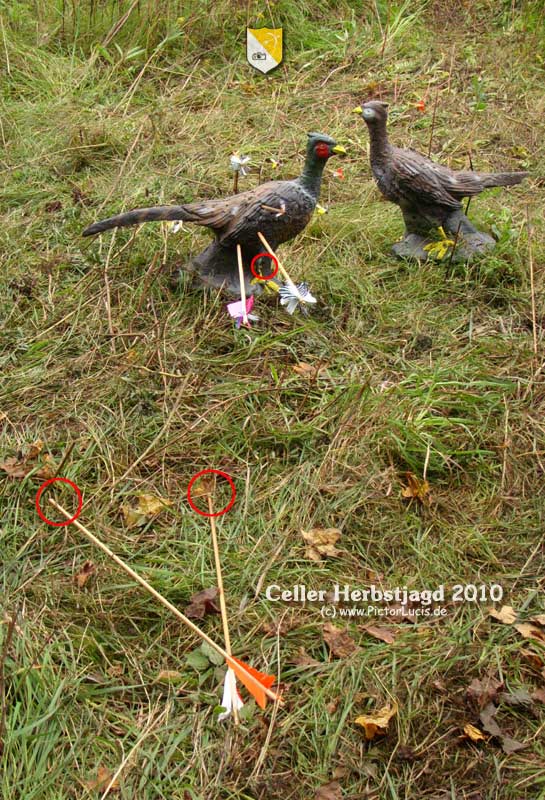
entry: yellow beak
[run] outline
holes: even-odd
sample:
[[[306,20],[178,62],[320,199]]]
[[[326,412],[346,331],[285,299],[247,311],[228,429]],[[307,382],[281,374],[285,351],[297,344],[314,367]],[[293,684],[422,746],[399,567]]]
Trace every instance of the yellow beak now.
[[[335,145],[335,146],[331,148],[331,152],[335,154],[342,154],[346,156],[347,152],[343,146],[339,145]]]
[[[363,112],[362,107],[360,106],[358,106],[353,109],[352,108],[352,113],[362,114]]]

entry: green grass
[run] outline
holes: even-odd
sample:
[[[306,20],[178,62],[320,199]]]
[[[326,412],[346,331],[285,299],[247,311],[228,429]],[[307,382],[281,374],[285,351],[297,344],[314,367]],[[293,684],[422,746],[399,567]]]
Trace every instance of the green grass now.
[[[543,611],[543,479],[545,456],[543,347],[545,234],[544,20],[541,2],[381,2],[172,3],[142,0],[115,33],[129,2],[34,2],[0,3],[1,88],[0,459],[23,454],[39,439],[56,466],[73,443],[62,473],[83,488],[82,522],[183,611],[193,593],[216,584],[208,523],[188,510],[184,492],[192,473],[211,466],[232,474],[239,491],[234,509],[218,522],[234,652],[279,677],[287,704],[274,717],[248,703],[240,728],[214,722],[221,695],[222,667],[201,658],[199,671],[185,659],[200,643],[72,528],[52,528],[39,521],[33,504],[40,477],[1,478],[0,703],[7,719],[2,739],[0,795],[11,800],[62,800],[102,796],[92,783],[99,769],[121,770],[115,796],[145,800],[309,800],[321,785],[338,779],[344,798],[387,800],[516,800],[545,798],[543,706],[526,711],[503,704],[497,718],[501,727],[528,747],[507,757],[494,739],[475,746],[460,738],[465,723],[478,724],[478,713],[464,695],[473,677],[499,676],[510,690],[543,688],[543,645],[487,618],[485,603],[449,604],[446,618],[398,624],[390,646],[363,632],[364,619],[334,621],[348,630],[361,649],[343,660],[329,657],[318,606],[269,602],[263,588],[270,583],[330,589],[336,582],[362,588],[381,579],[385,587],[499,583],[523,620]],[[132,242],[130,229],[89,242],[79,235],[89,222],[124,208],[221,196],[232,191],[228,157],[237,148],[257,167],[242,183],[298,174],[307,131],[319,129],[337,137],[349,150],[340,182],[327,167],[321,202],[330,208],[281,252],[292,274],[307,278],[320,303],[310,317],[289,317],[271,301],[257,303],[261,322],[249,333],[233,329],[221,297],[189,287],[172,294],[168,274],[208,239],[195,228],[167,238],[159,226],[145,226]],[[471,203],[470,217],[499,238],[495,252],[475,265],[401,264],[388,251],[403,229],[398,209],[381,201],[369,174],[366,129],[350,109],[374,93],[389,102],[394,141],[427,151],[437,102],[431,152],[447,164],[486,170],[528,169],[532,176],[518,188],[487,192]],[[245,65],[245,25],[284,25],[285,65],[265,78]],[[126,528],[120,508],[141,493],[159,494],[174,504],[141,528]],[[319,563],[308,560],[300,530],[339,526],[341,556]],[[367,743],[354,719],[395,699],[400,709],[386,736]],[[431,505],[409,504],[401,495],[407,470],[431,481]],[[532,223],[538,353],[534,354],[526,213]],[[73,581],[88,559],[98,568],[82,590]],[[221,643],[221,618],[207,615],[202,627]],[[292,368],[302,362],[323,368],[316,379],[302,376]],[[301,647],[317,663],[298,664]],[[62,489],[56,497],[70,506],[72,497]],[[168,682],[160,672],[180,673]]]

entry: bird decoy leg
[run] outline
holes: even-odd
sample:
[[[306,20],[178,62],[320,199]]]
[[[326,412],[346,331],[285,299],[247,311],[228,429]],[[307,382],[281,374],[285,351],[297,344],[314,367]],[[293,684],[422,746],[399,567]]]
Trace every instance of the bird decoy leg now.
[[[402,208],[402,212],[405,225],[405,231],[403,239],[392,246],[392,250],[395,255],[400,258],[411,258],[421,261],[425,261],[428,257],[428,252],[424,249],[433,239],[432,226],[427,218],[417,213],[411,208]]]
[[[494,239],[489,234],[478,230],[461,210],[455,210],[446,219],[443,226],[446,232],[456,238],[456,247],[451,261],[466,261],[477,255],[481,255],[493,249],[496,243]]]
[[[490,235],[478,230],[461,210],[455,209],[443,218],[439,218],[433,214],[426,214],[425,210],[412,207],[402,208],[405,225],[405,232],[402,240],[393,245],[392,250],[398,258],[410,258],[422,261],[428,260],[429,253],[426,247],[432,243],[436,238],[438,227],[442,226],[448,237],[456,241],[456,246],[451,261],[464,261],[491,250],[495,245],[495,241]]]

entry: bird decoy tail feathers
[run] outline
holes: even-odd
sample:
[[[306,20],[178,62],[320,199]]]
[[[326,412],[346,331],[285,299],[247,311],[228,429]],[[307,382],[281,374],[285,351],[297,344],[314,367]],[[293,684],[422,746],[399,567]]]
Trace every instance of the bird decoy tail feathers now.
[[[484,188],[490,188],[494,187],[515,185],[520,183],[528,176],[528,172],[509,172],[505,173],[488,173],[480,174],[480,177],[483,183]]]
[[[82,236],[89,236],[98,234],[110,229],[135,225],[145,222],[151,221],[172,220],[182,220],[189,219],[193,216],[185,210],[184,206],[157,206],[148,208],[140,208],[124,213],[96,222],[86,228],[83,232]]]

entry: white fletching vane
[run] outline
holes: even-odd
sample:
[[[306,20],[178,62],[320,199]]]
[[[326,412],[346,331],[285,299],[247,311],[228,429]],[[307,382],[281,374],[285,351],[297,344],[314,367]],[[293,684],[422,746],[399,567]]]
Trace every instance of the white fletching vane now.
[[[221,705],[226,710],[218,715],[218,721],[222,721],[229,717],[234,709],[239,710],[243,707],[244,704],[237,692],[235,672],[229,667],[225,675],[223,694]]]

